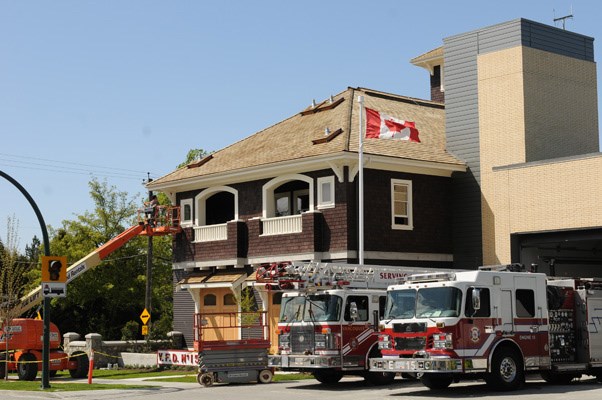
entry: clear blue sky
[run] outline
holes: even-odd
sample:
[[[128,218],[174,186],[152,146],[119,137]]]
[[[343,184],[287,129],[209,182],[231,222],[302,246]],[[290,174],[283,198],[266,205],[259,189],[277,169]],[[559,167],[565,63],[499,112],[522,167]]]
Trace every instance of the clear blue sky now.
[[[147,171],[155,178],[172,171],[192,147],[215,151],[301,111],[315,99],[320,101],[353,85],[421,98],[429,98],[428,72],[409,63],[409,59],[441,45],[445,37],[521,17],[552,25],[554,16],[568,15],[572,4],[574,19],[567,21],[567,29],[596,38],[594,51],[598,60],[602,35],[602,4],[598,1],[401,1],[312,0],[298,1],[248,1],[56,0],[52,1],[0,0],[0,169],[20,182],[35,199],[47,223],[58,229],[63,221],[93,209],[87,182],[94,176],[131,194],[146,193],[142,183]],[[36,235],[41,238],[41,231],[30,205],[9,182],[0,177],[0,239],[5,240],[7,216],[17,217],[21,249]]]

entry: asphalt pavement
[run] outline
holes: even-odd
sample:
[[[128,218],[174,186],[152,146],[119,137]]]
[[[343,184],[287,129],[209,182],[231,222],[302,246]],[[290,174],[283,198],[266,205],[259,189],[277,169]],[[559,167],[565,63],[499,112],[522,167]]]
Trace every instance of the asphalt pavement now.
[[[550,385],[539,379],[529,379],[521,390],[510,392],[493,392],[481,381],[469,381],[453,384],[443,391],[431,391],[418,382],[398,378],[392,385],[377,387],[368,385],[361,378],[345,378],[336,385],[325,386],[312,379],[299,381],[275,382],[268,384],[219,384],[206,388],[194,383],[160,382],[147,379],[122,379],[118,380],[94,379],[94,383],[142,384],[153,387],[145,389],[95,390],[91,391],[49,392],[0,391],[0,399],[5,400],[30,399],[75,399],[98,400],[127,399],[162,400],[176,399],[181,400],[194,400],[215,398],[221,400],[295,400],[306,400],[310,398],[326,398],[330,400],[356,400],[367,399],[374,400],[383,399],[394,400],[398,399],[409,400],[476,399],[495,398],[495,400],[514,400],[517,396],[524,399],[566,400],[576,398],[580,400],[598,400],[602,398],[602,385],[589,376],[569,385]]]

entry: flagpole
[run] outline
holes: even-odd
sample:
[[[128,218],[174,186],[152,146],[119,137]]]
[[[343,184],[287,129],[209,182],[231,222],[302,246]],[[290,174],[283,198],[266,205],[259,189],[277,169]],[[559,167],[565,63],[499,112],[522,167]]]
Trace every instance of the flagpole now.
[[[364,126],[363,120],[364,102],[364,96],[358,96],[359,110],[359,146],[358,150],[359,154],[359,164],[358,168],[359,178],[359,196],[358,194],[359,202],[358,206],[359,208],[359,215],[358,228],[359,232],[358,245],[358,262],[360,265],[364,264],[364,189],[363,166],[363,148]]]

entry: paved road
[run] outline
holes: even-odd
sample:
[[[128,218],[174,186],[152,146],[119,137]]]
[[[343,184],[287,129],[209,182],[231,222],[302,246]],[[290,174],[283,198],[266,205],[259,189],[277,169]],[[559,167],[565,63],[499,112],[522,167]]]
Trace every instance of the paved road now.
[[[197,384],[156,382],[131,379],[114,381],[95,379],[95,383],[128,383],[157,385],[150,389],[108,390],[69,392],[40,392],[0,391],[0,400],[45,399],[75,399],[98,400],[128,399],[165,400],[173,399],[182,400],[216,399],[223,400],[303,400],[320,397],[330,400],[356,400],[371,399],[403,400],[482,399],[495,397],[495,400],[510,400],[518,396],[522,399],[564,400],[577,398],[581,400],[598,400],[602,398],[602,384],[598,383],[592,378],[588,377],[570,385],[558,386],[550,385],[540,380],[529,380],[522,390],[506,393],[492,392],[480,381],[471,381],[454,384],[442,392],[434,392],[427,389],[417,382],[398,379],[393,385],[382,387],[367,386],[362,379],[346,378],[336,385],[329,387],[320,384],[314,380],[272,383],[267,385],[257,384],[215,385],[209,388],[203,388]]]

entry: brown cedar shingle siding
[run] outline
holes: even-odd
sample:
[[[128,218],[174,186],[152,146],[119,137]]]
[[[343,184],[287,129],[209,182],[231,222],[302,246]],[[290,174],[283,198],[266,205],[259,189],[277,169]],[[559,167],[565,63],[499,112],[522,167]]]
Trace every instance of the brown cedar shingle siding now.
[[[240,253],[239,249],[243,241],[239,239],[239,235],[242,231],[242,222],[235,221],[227,222],[227,239],[200,243],[195,243],[195,261],[233,259],[237,257]]]
[[[302,232],[298,233],[277,235],[261,236],[260,231],[261,220],[257,219],[248,220],[247,225],[249,229],[249,246],[248,257],[254,257],[289,254],[307,253],[321,251],[321,237],[322,217],[321,213],[306,213],[302,215]]]
[[[261,236],[261,188],[265,180],[233,185],[239,192],[239,221],[228,223],[228,240],[202,243],[189,243],[195,238],[192,228],[186,228],[183,233],[177,236],[175,249],[176,261],[203,261],[288,254],[357,250],[357,181],[340,183],[335,177],[335,207],[303,214],[303,229],[302,233],[268,236]],[[451,253],[451,212],[449,202],[451,183],[449,178],[365,169],[365,251],[425,253]],[[403,179],[412,181],[414,230],[391,230],[391,179]],[[316,178],[329,175],[329,171],[316,171],[306,175]],[[314,194],[317,201],[317,189]]]
[[[190,261],[195,259],[195,244],[193,243],[194,237],[194,233],[193,228],[184,228],[181,233],[177,234],[174,240],[173,249],[173,256],[175,262]]]
[[[365,251],[405,252],[416,253],[452,253],[450,226],[451,220],[450,208],[448,200],[451,193],[451,183],[449,178],[436,177],[423,175],[406,174],[366,169],[364,173],[365,177]],[[413,230],[401,230],[391,229],[391,179],[412,180]]]

